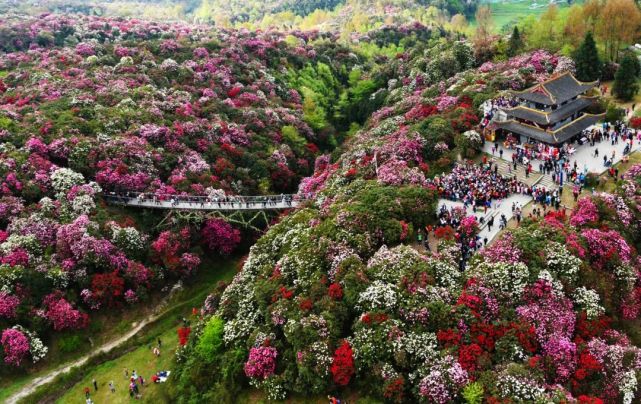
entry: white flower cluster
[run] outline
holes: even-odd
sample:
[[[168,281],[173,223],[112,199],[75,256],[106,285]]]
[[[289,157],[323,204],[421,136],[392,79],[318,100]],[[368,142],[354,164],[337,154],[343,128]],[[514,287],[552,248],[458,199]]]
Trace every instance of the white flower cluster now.
[[[392,345],[387,342],[387,332],[376,332],[374,328],[366,327],[361,327],[355,331],[352,337],[348,338],[349,343],[352,348],[356,367],[359,372],[367,368],[373,363],[379,361],[381,357],[387,356],[393,353]],[[385,323],[383,327],[388,328]]]
[[[138,230],[133,227],[121,227],[114,223],[111,224],[112,236],[112,242],[118,247],[126,251],[133,252],[139,252],[145,250],[145,238]]]
[[[30,354],[32,358],[33,363],[36,363],[46,356],[48,352],[48,347],[45,346],[40,338],[38,338],[36,333],[29,330],[19,325],[12,327],[26,335],[29,340],[29,347]]]
[[[614,268],[614,274],[618,282],[629,291],[633,288],[637,278],[636,270],[630,265],[621,264]]]
[[[40,208],[40,212],[45,213],[45,214],[51,212],[56,209],[53,201],[51,198],[47,197],[43,197],[39,202]]]
[[[431,358],[434,358],[438,353],[437,349],[438,347],[437,339],[435,334],[430,332],[420,333],[410,331],[401,337],[400,341],[395,339],[393,342],[394,351],[399,351],[404,350],[411,358],[416,358],[417,362],[424,362]]]
[[[63,270],[57,266],[52,268],[46,272],[45,278],[51,280],[53,284],[56,288],[61,290],[66,289],[69,283],[69,272]]]
[[[515,301],[519,299],[522,294],[525,287],[528,283],[529,271],[527,266],[522,263],[514,263],[496,262],[494,263],[482,262],[475,267],[469,269],[466,273],[469,278],[474,277],[481,280],[483,284],[488,286],[504,299],[508,301]]]
[[[575,280],[580,268],[581,260],[570,253],[564,245],[556,242],[551,242],[545,247],[546,264],[551,273],[558,279],[564,279],[574,283]]]
[[[357,304],[357,309],[362,311],[383,310],[392,310],[396,308],[398,301],[398,293],[395,285],[382,282],[383,281],[376,280],[364,291],[360,293]]]
[[[307,353],[311,356],[311,360],[314,365],[314,369],[323,377],[328,376],[330,367],[332,363],[333,359],[330,353],[329,348],[326,342],[318,341],[311,344],[307,350]]]
[[[260,383],[261,387],[266,391],[268,400],[271,401],[283,401],[287,396],[287,391],[286,391],[281,378],[275,376],[271,376],[266,379]]]
[[[604,313],[605,309],[600,305],[600,298],[597,292],[591,289],[588,289],[582,286],[578,288],[574,291],[573,296],[574,301],[582,310],[586,312],[588,319],[592,319],[596,318]]]
[[[458,289],[461,284],[461,278],[462,274],[457,267],[453,266],[442,260],[429,259],[428,264],[430,268],[434,273],[436,282],[438,286],[444,287],[450,290],[454,289]]]
[[[390,283],[397,283],[400,279],[400,275],[418,262],[422,261],[420,254],[414,249],[409,246],[404,245],[400,245],[389,250],[384,244],[370,259],[367,264],[368,272],[372,279]]]
[[[76,196],[71,203],[71,207],[74,213],[78,215],[88,215],[93,212],[96,206],[95,202],[93,197],[87,194]]]
[[[619,390],[623,395],[623,404],[631,404],[633,401],[637,387],[637,379],[636,374],[634,370],[629,370],[622,376],[622,380],[620,381]]]
[[[68,168],[57,168],[51,175],[51,182],[54,190],[58,195],[60,194],[64,195],[68,191],[75,185],[80,185],[84,183],[84,179],[83,175],[72,170]]]
[[[523,379],[512,375],[504,373],[498,376],[497,385],[499,393],[502,398],[509,398],[518,402],[537,402],[543,399],[545,394],[545,389],[532,381]]]
[[[0,292],[11,293],[16,283],[21,276],[22,270],[18,266],[12,267],[7,264],[2,264],[0,267]]]
[[[34,235],[27,235],[11,234],[0,246],[0,251],[4,254],[8,254],[18,248],[24,248],[28,252],[33,255],[40,255],[42,249],[40,244]]]

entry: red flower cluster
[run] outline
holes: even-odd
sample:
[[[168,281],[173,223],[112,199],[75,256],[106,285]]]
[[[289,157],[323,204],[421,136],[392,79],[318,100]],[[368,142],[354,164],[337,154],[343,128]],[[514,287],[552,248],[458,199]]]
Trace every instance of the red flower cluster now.
[[[632,117],[629,121],[630,125],[632,128],[637,129],[641,128],[641,117]]]
[[[343,296],[343,292],[342,288],[339,283],[333,283],[329,286],[328,293],[328,294],[332,299],[337,300],[341,300]]]
[[[441,226],[443,227],[438,227],[435,231],[435,236],[437,239],[452,240],[454,239],[455,232],[453,228],[450,226]]]
[[[389,318],[387,314],[381,313],[366,313],[361,317],[361,321],[365,324],[369,325],[373,323],[376,324],[380,324],[388,320]]]
[[[299,304],[300,309],[303,311],[310,311],[313,307],[313,303],[311,299],[307,298],[302,300],[301,301]]]
[[[179,327],[177,331],[179,340],[180,347],[186,345],[189,336],[191,332],[191,328],[189,327]]]
[[[342,386],[349,384],[351,377],[355,374],[353,352],[351,347],[347,341],[344,341],[341,346],[336,349],[330,370],[333,376],[333,380],[337,385]]]
[[[278,291],[279,292],[276,292],[272,298],[272,302],[277,302],[280,298],[284,299],[288,299],[287,300],[292,298],[294,294],[294,292],[288,289],[284,286],[281,286]]]
[[[383,389],[383,395],[385,399],[392,402],[399,403],[403,402],[404,394],[404,378],[401,376],[390,380],[385,381]]]

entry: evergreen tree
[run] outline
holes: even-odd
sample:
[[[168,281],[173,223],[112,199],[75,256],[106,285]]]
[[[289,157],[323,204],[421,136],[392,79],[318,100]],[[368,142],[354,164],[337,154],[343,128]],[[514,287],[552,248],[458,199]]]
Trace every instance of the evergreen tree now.
[[[629,53],[627,53],[624,57],[618,70],[615,75],[615,80],[612,89],[612,94],[621,100],[626,101],[632,100],[639,90],[638,77],[637,75],[638,61],[635,60],[636,56]]]
[[[510,57],[516,56],[523,47],[523,42],[521,38],[520,33],[517,26],[514,26],[513,31],[508,43],[507,55]]]
[[[597,48],[591,32],[587,32],[583,42],[581,43],[574,56],[576,68],[576,76],[579,81],[593,81],[598,79],[601,75],[602,67],[602,63],[599,58]]]

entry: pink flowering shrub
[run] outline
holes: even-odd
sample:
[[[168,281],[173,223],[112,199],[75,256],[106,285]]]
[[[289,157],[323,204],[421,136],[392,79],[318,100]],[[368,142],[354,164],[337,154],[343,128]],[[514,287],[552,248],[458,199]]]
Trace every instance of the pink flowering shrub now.
[[[604,264],[609,261],[614,257],[618,257],[623,263],[629,263],[632,256],[632,252],[631,248],[622,236],[616,230],[585,229],[580,233],[587,243],[588,247],[588,251],[595,261]]]
[[[256,347],[251,348],[248,359],[244,366],[245,375],[251,378],[261,379],[265,379],[274,374],[276,365],[276,359],[278,355],[276,348],[267,346]]]
[[[575,208],[570,217],[570,224],[577,227],[582,226],[586,224],[596,222],[599,217],[598,213],[598,209],[591,198],[585,197],[579,200]]]
[[[0,338],[0,342],[3,346],[4,350],[4,362],[15,366],[20,366],[23,361],[29,353],[29,349],[30,347],[28,338],[21,331],[11,328],[4,330]]]
[[[43,304],[45,307],[44,317],[52,323],[54,330],[58,331],[68,329],[78,329],[85,328],[88,324],[89,319],[87,314],[73,308],[74,307],[57,293],[53,293],[45,297]]]
[[[491,262],[499,262],[516,263],[520,261],[522,254],[518,247],[514,244],[514,237],[512,233],[506,233],[499,238],[499,239],[489,246],[481,251],[481,255],[487,260]]]
[[[20,299],[16,296],[7,293],[3,291],[0,291],[0,317],[11,318],[16,318],[16,309],[20,303]]]
[[[239,243],[241,239],[239,230],[234,228],[228,223],[222,219],[216,219],[208,219],[201,231],[201,235],[206,246],[211,250],[219,253],[223,255],[230,255]]]

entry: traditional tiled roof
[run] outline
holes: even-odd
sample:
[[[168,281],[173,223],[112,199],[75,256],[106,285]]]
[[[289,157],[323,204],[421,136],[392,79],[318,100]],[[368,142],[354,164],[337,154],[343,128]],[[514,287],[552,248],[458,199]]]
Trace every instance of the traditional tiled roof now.
[[[596,115],[590,114],[585,114],[573,121],[553,131],[541,129],[534,126],[525,124],[512,120],[500,122],[495,122],[496,127],[518,134],[526,136],[548,144],[558,145],[566,141],[582,131],[593,125],[603,118],[606,114],[600,114]]]
[[[566,71],[560,75],[554,77],[527,89],[522,91],[512,93],[517,97],[529,101],[546,105],[556,105],[560,104],[586,92],[596,86],[596,82],[579,82],[571,73]]]
[[[587,107],[593,103],[594,98],[586,97],[579,97],[578,99],[563,106],[555,110],[546,112],[523,106],[518,106],[513,108],[505,109],[504,110],[508,116],[523,119],[540,124],[552,124],[558,122]]]

